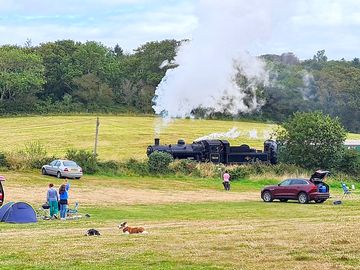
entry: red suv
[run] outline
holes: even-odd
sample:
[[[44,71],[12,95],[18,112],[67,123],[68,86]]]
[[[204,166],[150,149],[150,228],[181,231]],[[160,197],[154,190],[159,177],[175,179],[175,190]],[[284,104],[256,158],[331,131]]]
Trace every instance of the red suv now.
[[[278,198],[281,202],[285,202],[289,200],[298,200],[302,204],[308,203],[310,201],[314,201],[317,203],[322,203],[327,200],[330,196],[329,191],[329,186],[323,182],[324,179],[329,172],[327,171],[317,171],[311,176],[310,180],[298,178],[294,179],[287,179],[277,185],[273,186],[268,186],[264,188],[261,192],[261,197],[264,202],[270,202]]]

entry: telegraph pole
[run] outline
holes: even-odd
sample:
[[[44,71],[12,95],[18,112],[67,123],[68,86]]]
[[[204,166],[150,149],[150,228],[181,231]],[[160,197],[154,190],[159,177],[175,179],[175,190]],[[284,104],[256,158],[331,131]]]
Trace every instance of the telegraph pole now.
[[[97,155],[97,150],[98,138],[98,134],[100,122],[99,121],[99,117],[97,117],[96,126],[95,139],[94,154],[95,158]]]

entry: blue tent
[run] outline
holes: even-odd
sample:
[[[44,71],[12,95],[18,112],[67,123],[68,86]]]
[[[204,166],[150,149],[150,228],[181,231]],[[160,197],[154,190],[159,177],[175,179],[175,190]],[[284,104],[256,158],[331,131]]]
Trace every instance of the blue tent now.
[[[9,202],[1,207],[0,210],[0,221],[2,222],[13,223],[30,223],[37,222],[36,214],[33,208],[28,203],[22,202]]]

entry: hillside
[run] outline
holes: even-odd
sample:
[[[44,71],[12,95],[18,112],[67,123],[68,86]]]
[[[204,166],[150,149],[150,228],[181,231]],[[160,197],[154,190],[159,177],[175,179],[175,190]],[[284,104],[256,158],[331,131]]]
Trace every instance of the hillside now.
[[[109,48],[95,41],[90,41],[83,43],[70,40],[60,40],[53,42],[48,42],[35,47],[0,46],[0,115],[40,114],[77,113],[126,113],[130,112],[150,114],[154,114],[154,102],[158,109],[157,113],[175,111],[173,115],[188,115],[193,114],[202,118],[241,118],[258,119],[280,123],[297,111],[312,111],[319,110],[333,117],[337,116],[349,131],[360,133],[360,94],[360,62],[357,57],[351,61],[339,60],[328,60],[325,50],[317,52],[313,58],[301,61],[292,52],[279,55],[270,54],[261,56],[265,66],[267,80],[254,82],[239,70],[236,76],[236,91],[214,99],[219,90],[229,88],[224,86],[219,89],[212,85],[211,77],[223,78],[229,76],[216,73],[217,63],[207,59],[209,68],[215,75],[202,77],[197,75],[184,77],[185,84],[178,88],[176,94],[165,88],[162,95],[155,91],[161,82],[168,81],[167,71],[177,70],[178,65],[174,64],[159,68],[166,61],[176,63],[176,52],[183,42],[174,40],[167,40],[145,43],[131,53],[124,53],[121,47]],[[231,97],[240,91],[242,98]],[[200,84],[198,88],[189,87]],[[164,104],[161,100],[168,100]]]

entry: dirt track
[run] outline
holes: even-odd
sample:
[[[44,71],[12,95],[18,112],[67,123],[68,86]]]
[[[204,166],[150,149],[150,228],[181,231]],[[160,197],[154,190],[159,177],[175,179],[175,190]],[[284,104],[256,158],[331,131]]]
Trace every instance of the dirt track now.
[[[70,191],[70,202],[78,201],[84,204],[93,205],[91,204],[104,205],[129,204],[161,204],[183,202],[233,201],[241,201],[258,200],[260,195],[256,192],[248,192],[244,193],[232,192],[226,192],[222,190],[182,191],[175,191],[167,189],[161,190],[156,190],[115,187],[117,188],[97,187],[95,191],[94,189],[73,187]],[[35,204],[40,204],[45,202],[47,189],[46,187],[33,187],[30,192],[30,189],[19,186],[7,186],[6,201],[24,201]]]

